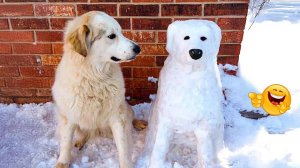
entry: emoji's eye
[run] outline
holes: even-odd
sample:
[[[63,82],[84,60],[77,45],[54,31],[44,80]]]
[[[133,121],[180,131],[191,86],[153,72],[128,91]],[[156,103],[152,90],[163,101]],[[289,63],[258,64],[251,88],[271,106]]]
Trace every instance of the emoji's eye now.
[[[207,40],[207,38],[203,36],[199,39],[201,39],[203,41]]]
[[[272,89],[275,91],[277,91],[277,89]]]
[[[185,36],[184,39],[185,40],[189,40],[191,38],[189,36]]]
[[[279,92],[283,93],[283,91],[279,90]]]

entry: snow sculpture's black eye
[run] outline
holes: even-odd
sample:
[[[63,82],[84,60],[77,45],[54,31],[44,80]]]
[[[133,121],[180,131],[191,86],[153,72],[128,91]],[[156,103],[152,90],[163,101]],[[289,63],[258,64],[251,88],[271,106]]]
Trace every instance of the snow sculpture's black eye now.
[[[115,34],[112,34],[108,36],[109,39],[113,39],[117,37],[116,36]]]
[[[189,40],[191,38],[189,36],[185,36],[184,39],[185,40]]]
[[[203,41],[207,40],[207,38],[203,36],[199,39],[201,39]]]

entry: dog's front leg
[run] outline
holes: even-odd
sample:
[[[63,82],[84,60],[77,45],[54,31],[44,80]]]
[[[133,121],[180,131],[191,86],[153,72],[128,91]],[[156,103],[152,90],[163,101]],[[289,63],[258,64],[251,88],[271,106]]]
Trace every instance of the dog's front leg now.
[[[154,131],[155,135],[151,135],[156,137],[155,138],[153,148],[151,155],[149,168],[167,168],[171,167],[171,164],[166,162],[166,156],[168,152],[169,148],[170,138],[173,133],[172,134],[172,130],[167,127],[168,124],[165,124],[161,122],[158,122],[157,130]]]
[[[63,123],[59,123],[60,127],[59,126],[60,132],[60,152],[56,167],[57,168],[68,168],[70,163],[71,157],[72,140],[74,131],[75,129],[75,125],[65,118],[63,119],[65,120],[60,120],[58,121]]]
[[[117,147],[119,159],[120,168],[133,168],[133,165],[131,157],[132,153],[131,151],[132,147],[132,129],[131,120],[129,123],[129,121],[122,118],[119,119],[114,121],[111,121],[111,127],[114,139]]]

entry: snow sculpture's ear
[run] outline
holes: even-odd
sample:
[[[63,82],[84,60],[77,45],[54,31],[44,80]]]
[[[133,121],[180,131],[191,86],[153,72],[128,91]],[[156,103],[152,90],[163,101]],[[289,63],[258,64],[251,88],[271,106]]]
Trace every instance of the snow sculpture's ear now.
[[[210,24],[209,24],[212,30],[213,30],[213,34],[216,42],[215,44],[219,47],[221,40],[222,36],[220,27],[214,22],[210,22]]]
[[[168,26],[167,33],[167,42],[166,49],[168,52],[169,53],[173,53],[175,47],[174,46],[174,40],[175,42],[174,35],[176,30],[175,30],[176,28],[175,23],[177,22],[174,22]]]

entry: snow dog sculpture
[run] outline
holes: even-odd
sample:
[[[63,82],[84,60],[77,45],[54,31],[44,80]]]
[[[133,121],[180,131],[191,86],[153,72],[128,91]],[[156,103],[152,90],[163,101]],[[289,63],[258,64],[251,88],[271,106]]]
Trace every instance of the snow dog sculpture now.
[[[224,118],[223,117],[222,106],[223,96],[221,87],[219,71],[217,67],[217,52],[218,54],[221,38],[221,30],[214,22],[202,20],[189,20],[185,21],[177,21],[169,25],[167,32],[167,50],[169,54],[160,73],[157,97],[153,103],[151,109],[149,121],[149,125],[143,154],[137,159],[136,168],[140,168],[144,167],[151,168],[159,168],[172,167],[170,163],[166,161],[166,156],[169,150],[169,145],[174,134],[190,132],[194,133],[197,140],[198,167],[212,168],[219,167],[218,153],[223,147]]]

